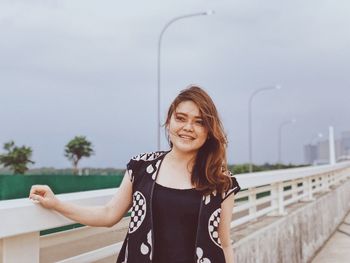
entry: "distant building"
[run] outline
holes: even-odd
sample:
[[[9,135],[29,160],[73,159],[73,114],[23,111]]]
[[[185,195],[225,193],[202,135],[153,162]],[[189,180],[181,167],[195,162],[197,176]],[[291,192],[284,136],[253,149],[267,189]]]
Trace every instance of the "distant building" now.
[[[324,164],[329,162],[329,140],[322,140],[315,144],[310,144],[304,145],[304,162],[308,164]],[[343,160],[350,159],[350,131],[346,131],[341,133],[341,138],[335,140],[335,153],[337,161]]]
[[[340,152],[338,156],[339,159],[341,160],[350,159],[350,131],[344,131],[346,132],[342,132],[340,142]]]
[[[309,145],[304,145],[304,162],[309,164],[313,164],[316,159],[317,161],[318,157],[318,150],[317,145],[307,144]]]
[[[327,163],[329,160],[329,141],[327,140],[322,140],[324,141],[320,141],[317,146],[318,150],[318,158],[317,163]],[[337,150],[334,151],[337,152]]]

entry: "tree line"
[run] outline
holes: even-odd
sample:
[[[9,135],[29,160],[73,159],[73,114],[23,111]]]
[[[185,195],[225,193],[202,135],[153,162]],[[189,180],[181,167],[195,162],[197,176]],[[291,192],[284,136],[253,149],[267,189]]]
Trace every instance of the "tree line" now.
[[[6,153],[0,155],[0,166],[1,164],[5,167],[9,168],[15,174],[23,174],[29,169],[27,165],[36,163],[31,159],[32,155],[32,151],[31,147],[23,146],[20,147],[15,145],[14,140],[9,142],[5,143],[3,147]],[[66,144],[64,150],[64,156],[72,163],[73,169],[73,174],[78,174],[78,164],[80,160],[84,157],[89,157],[94,154],[94,151],[91,142],[87,140],[85,136],[76,136]],[[281,164],[272,164],[266,163],[262,165],[253,165],[253,172],[261,171],[290,168],[303,166],[305,165]],[[233,174],[248,173],[249,171],[249,164],[239,164],[235,165],[228,165],[229,170],[233,172]]]
[[[35,162],[31,160],[33,151],[31,147],[24,146],[16,146],[14,141],[10,141],[5,143],[3,147],[6,153],[0,154],[0,164],[8,168],[15,174],[24,174],[28,169],[29,164],[34,164]],[[64,156],[72,163],[73,169],[73,173],[78,175],[78,164],[80,160],[84,157],[89,157],[94,154],[94,151],[91,142],[87,140],[85,136],[76,136],[66,144],[64,150]]]

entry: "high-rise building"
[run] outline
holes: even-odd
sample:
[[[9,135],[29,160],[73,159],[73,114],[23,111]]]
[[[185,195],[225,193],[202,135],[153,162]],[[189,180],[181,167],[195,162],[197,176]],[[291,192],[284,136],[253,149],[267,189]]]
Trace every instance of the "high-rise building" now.
[[[306,144],[308,145],[304,145],[304,162],[308,164],[313,164],[315,160],[319,159],[318,158],[318,150],[316,145],[310,144]]]
[[[344,131],[346,132],[342,132],[340,142],[340,150],[339,159],[350,159],[350,131]]]
[[[317,144],[318,156],[318,163],[325,163],[329,162],[329,140],[322,140]]]
[[[329,162],[329,140],[323,140],[315,144],[310,144],[304,145],[304,162],[308,164],[324,164]],[[350,159],[350,131],[346,131],[341,133],[341,138],[335,140],[335,150],[336,160],[340,161],[341,160]]]

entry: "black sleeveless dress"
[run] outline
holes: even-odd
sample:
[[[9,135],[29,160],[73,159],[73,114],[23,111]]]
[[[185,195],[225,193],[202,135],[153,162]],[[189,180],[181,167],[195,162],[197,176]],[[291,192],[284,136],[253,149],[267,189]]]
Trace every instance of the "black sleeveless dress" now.
[[[152,201],[152,208],[154,228],[154,254],[152,262],[155,263],[195,263],[195,251],[196,235],[198,224],[198,218],[200,205],[202,194],[198,191],[194,189],[178,189],[166,187],[159,184],[155,183]]]

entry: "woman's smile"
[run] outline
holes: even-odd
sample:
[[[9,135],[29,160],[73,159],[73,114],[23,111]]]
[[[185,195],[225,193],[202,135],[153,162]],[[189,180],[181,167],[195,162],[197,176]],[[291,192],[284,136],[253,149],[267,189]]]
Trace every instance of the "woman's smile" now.
[[[190,141],[194,140],[195,138],[192,136],[179,134],[179,137],[185,140]]]

